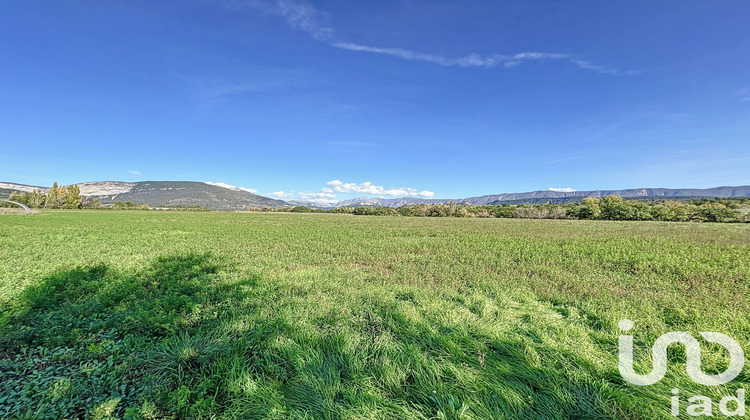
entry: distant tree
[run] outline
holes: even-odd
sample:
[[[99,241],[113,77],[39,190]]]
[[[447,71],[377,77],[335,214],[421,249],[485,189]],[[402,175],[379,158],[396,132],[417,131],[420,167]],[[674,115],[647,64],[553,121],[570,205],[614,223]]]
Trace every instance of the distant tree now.
[[[82,198],[80,194],[80,188],[76,185],[72,185],[65,188],[65,192],[63,208],[74,209],[81,208],[82,204]]]
[[[399,207],[397,210],[400,215],[405,216],[419,216],[418,206],[412,205],[406,205]]]
[[[44,207],[46,200],[46,195],[39,189],[34,189],[29,197],[29,201],[28,206],[34,208],[40,208]]]
[[[699,216],[700,216],[707,221],[712,222],[726,222],[736,220],[735,211],[729,208],[725,205],[721,203],[707,203],[700,206]]]
[[[53,185],[48,191],[46,195],[45,206],[47,208],[54,208],[54,204],[55,198],[58,194],[59,192],[59,188],[57,182],[54,182]]]
[[[654,220],[651,211],[653,206],[643,202],[639,201],[631,201],[623,203],[629,208],[628,214],[630,218],[626,220],[639,220],[643,221],[648,220]]]
[[[398,215],[398,213],[396,209],[390,207],[382,206],[374,209],[372,214],[376,215],[385,216],[393,216]]]
[[[746,222],[744,223],[750,222],[750,206],[743,206],[738,209],[737,210],[737,221],[742,222]]]
[[[11,201],[13,201],[29,206],[29,196],[27,193],[23,192],[13,191],[8,199]]]
[[[455,217],[472,217],[473,213],[470,212],[469,208],[467,208],[467,206],[462,205],[457,207],[453,215]]]
[[[101,208],[102,207],[102,203],[99,199],[91,198],[86,200],[82,203],[82,207],[86,208],[97,209]]]
[[[686,203],[679,201],[674,200],[670,200],[665,203],[665,205],[674,216],[669,220],[676,221],[686,221],[690,220],[692,215],[691,206]]]
[[[497,205],[491,206],[489,211],[494,217],[501,218],[507,218],[512,217],[515,212],[515,206],[507,204],[503,204],[498,206]]]
[[[661,204],[651,206],[650,212],[654,220],[663,221],[673,221],[676,217],[675,213],[669,206]]]
[[[127,201],[117,201],[113,203],[113,208],[117,210],[133,209],[135,208],[135,204],[131,202]]]
[[[296,206],[291,209],[292,212],[305,213],[313,212],[312,211],[312,209],[306,206]]]
[[[624,201],[621,196],[617,195],[609,195],[602,198],[600,206],[602,211],[601,218],[608,220],[625,220],[626,216],[624,213],[625,212],[624,205]]]
[[[578,209],[577,216],[582,219],[597,219],[602,216],[601,202],[598,198],[592,197],[585,197],[582,201]]]
[[[358,207],[354,209],[352,214],[357,215],[374,215],[375,213],[375,209],[371,207]]]
[[[55,182],[48,192],[45,202],[45,208],[61,208],[65,204],[65,200],[67,193],[67,188],[63,186],[61,187]]]
[[[337,213],[352,214],[355,208],[351,207],[335,207],[330,209],[326,210],[326,213]]]

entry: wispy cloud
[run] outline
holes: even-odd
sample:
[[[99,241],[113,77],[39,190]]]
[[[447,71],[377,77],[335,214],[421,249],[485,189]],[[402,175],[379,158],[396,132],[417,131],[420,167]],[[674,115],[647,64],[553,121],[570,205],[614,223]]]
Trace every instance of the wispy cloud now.
[[[579,156],[575,156],[573,157],[569,157],[556,159],[549,162],[551,164],[553,164],[565,162],[576,160],[582,158]]]
[[[627,76],[632,75],[636,75],[644,72],[640,70],[621,70],[619,69],[606,67],[594,64],[590,62],[574,58],[571,58],[569,61],[577,66],[582,69],[591,70],[597,73],[602,74],[614,75],[618,76],[623,75]]]
[[[475,67],[494,67],[500,65],[507,67],[512,67],[527,61],[536,61],[562,59],[572,59],[572,55],[561,53],[533,52],[525,52],[512,55],[494,54],[486,56],[482,56],[478,54],[470,54],[466,56],[457,58],[448,58],[438,55],[426,54],[400,48],[384,48],[361,45],[352,43],[341,42],[330,44],[334,47],[352,51],[365,52],[395,56],[407,60],[413,60],[424,61],[446,66]]]
[[[210,79],[185,75],[176,76],[204,100],[216,101],[249,94],[254,94],[272,91],[291,87],[296,83],[299,76],[293,72],[276,69],[253,68],[249,70],[250,76],[244,75],[241,77],[253,77],[252,81],[244,80],[240,81],[232,80]]]
[[[408,60],[426,61],[444,66],[477,67],[495,67],[501,65],[507,68],[513,67],[528,61],[536,61],[559,60],[567,61],[583,69],[590,70],[600,74],[617,75],[633,75],[641,73],[641,71],[622,70],[594,64],[588,61],[578,59],[574,55],[565,53],[533,52],[524,52],[511,55],[497,54],[482,56],[478,54],[470,54],[466,56],[457,58],[449,58],[438,55],[425,54],[399,48],[382,48],[342,42],[330,44],[335,47],[352,51],[365,52],[389,55]]]
[[[204,89],[205,94],[210,98],[218,99],[219,98],[251,92],[256,92],[262,89],[255,83],[248,82],[246,83],[230,83],[218,86],[216,86]]]
[[[414,188],[403,187],[395,188],[386,188],[382,186],[374,185],[370,182],[356,183],[345,183],[339,180],[333,180],[326,183],[339,193],[356,193],[385,196],[409,196],[432,197],[434,196],[434,192],[425,190],[420,191]]]
[[[126,171],[130,174],[137,175],[141,175],[141,171],[131,170]]]
[[[333,29],[322,23],[326,15],[319,11],[311,5],[305,2],[298,1],[284,0],[267,1],[261,0],[230,0],[227,4],[230,9],[239,9],[245,6],[248,6],[260,11],[265,14],[282,17],[291,28],[305,32],[318,41],[328,41],[333,38]]]
[[[335,39],[333,28],[325,24],[325,14],[304,1],[286,0],[230,0],[229,6],[233,9],[249,6],[266,14],[282,17],[290,28],[305,32],[318,41],[325,42],[333,47],[350,51],[388,55],[406,60],[413,60],[427,62],[444,66],[475,67],[490,67],[503,66],[507,68],[513,67],[528,61],[560,60],[569,62],[582,69],[593,71],[600,74],[615,75],[633,75],[641,72],[625,70],[602,66],[582,59],[572,54],[551,52],[524,52],[513,54],[499,54],[481,55],[473,53],[462,57],[451,58],[441,55],[424,53],[402,48],[388,48],[364,45]]]
[[[278,198],[290,198],[294,197],[294,194],[283,191],[276,191],[268,194],[270,196]]]
[[[548,189],[549,191],[558,192],[575,192],[576,190],[572,188],[568,187],[562,188],[549,187]]]
[[[204,183],[209,185],[216,186],[232,190],[240,191],[244,191],[252,193],[256,193],[258,189],[256,189],[241,187],[229,184],[222,182],[206,182],[208,181],[204,182]]]

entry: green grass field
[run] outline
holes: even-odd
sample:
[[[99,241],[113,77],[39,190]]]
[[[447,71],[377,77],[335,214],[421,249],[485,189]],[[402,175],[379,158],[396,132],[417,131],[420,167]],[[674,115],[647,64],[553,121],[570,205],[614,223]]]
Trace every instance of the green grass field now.
[[[670,418],[670,389],[677,387],[685,395],[703,394],[717,400],[749,382],[747,369],[734,381],[718,387],[697,386],[684,373],[685,352],[675,347],[667,376],[656,385],[641,387],[628,384],[618,375],[617,322],[625,317],[634,321],[639,371],[649,371],[651,359],[645,352],[657,336],[669,331],[718,331],[733,337],[746,348],[750,337],[750,225],[549,220],[417,218],[310,214],[260,214],[135,211],[45,211],[37,215],[0,215],[0,418],[129,418],[418,419]],[[708,373],[723,370],[729,357],[704,343],[703,368]]]

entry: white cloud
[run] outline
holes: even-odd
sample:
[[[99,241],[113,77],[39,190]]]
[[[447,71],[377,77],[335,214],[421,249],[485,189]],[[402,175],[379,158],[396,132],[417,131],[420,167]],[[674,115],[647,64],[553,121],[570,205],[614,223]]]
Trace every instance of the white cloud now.
[[[249,192],[251,193],[255,193],[258,191],[255,189],[241,187],[221,182],[203,182],[206,184],[220,187],[232,190],[243,191]]]
[[[129,175],[130,174],[137,175],[141,175],[141,172],[140,171],[132,170],[128,170]]]
[[[297,192],[275,191],[266,195],[281,199],[302,201],[320,205],[331,205],[339,202],[338,193],[349,194],[353,193],[383,196],[393,196],[391,197],[406,196],[433,197],[435,192],[423,190],[421,191],[414,188],[408,188],[404,187],[387,189],[382,186],[374,185],[370,182],[365,182],[360,184],[354,183],[345,183],[339,180],[327,181],[328,186],[321,188],[318,192],[308,191],[301,191]]]
[[[294,194],[293,193],[289,193],[282,191],[277,191],[267,194],[270,196],[276,197],[279,198],[290,198],[294,196]]]
[[[330,189],[323,189],[329,191],[314,192],[299,192],[297,195],[298,198],[303,200],[324,199],[333,199],[337,197]]]
[[[562,188],[549,187],[549,191],[558,192],[575,192],[576,190],[572,188],[568,187]]]
[[[323,205],[328,205],[337,203],[339,201],[336,196],[330,188],[322,188],[320,192],[310,192],[306,191],[300,192],[292,192],[278,191],[272,192],[266,195],[281,199],[303,201]]]
[[[434,196],[434,192],[425,190],[420,191],[414,188],[403,187],[386,189],[386,188],[382,186],[374,185],[370,182],[358,183],[345,183],[339,180],[333,180],[326,183],[339,193],[358,193],[374,195],[389,196],[409,196],[432,197]]]

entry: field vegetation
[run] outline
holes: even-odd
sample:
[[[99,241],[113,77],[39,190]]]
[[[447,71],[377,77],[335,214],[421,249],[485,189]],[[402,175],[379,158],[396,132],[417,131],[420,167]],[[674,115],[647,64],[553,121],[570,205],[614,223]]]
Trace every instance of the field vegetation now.
[[[492,218],[555,219],[634,221],[644,221],[741,222],[750,222],[750,198],[732,198],[728,199],[712,198],[689,200],[624,200],[621,196],[612,195],[601,198],[587,197],[580,202],[564,204],[510,204],[474,205],[450,203],[446,204],[428,204],[406,205],[397,208],[385,207],[340,207],[329,209],[318,209],[302,206],[273,209],[267,208],[250,210],[267,212],[328,213],[342,213],[358,215],[430,217],[469,217]]]
[[[645,352],[659,335],[669,331],[719,331],[745,345],[750,339],[750,225],[496,218],[361,217],[335,214],[45,210],[35,215],[0,214],[0,418],[156,419],[161,418],[380,419],[461,419],[670,418],[671,388],[718,399],[749,382],[747,370],[732,383],[710,388],[694,384],[684,372],[685,352],[677,347],[670,352],[671,368],[663,381],[648,387],[631,386],[619,376],[617,354],[618,320],[634,320],[638,371],[648,372],[651,360]],[[703,367],[707,373],[722,371],[729,358],[705,344]]]

